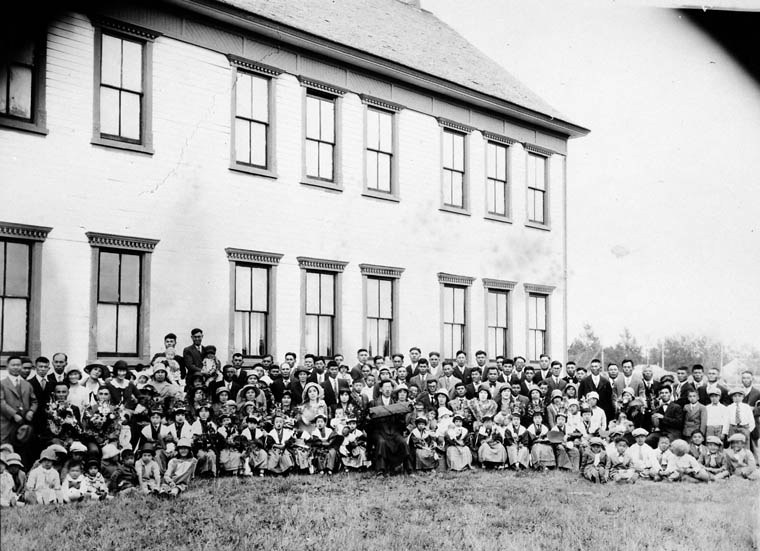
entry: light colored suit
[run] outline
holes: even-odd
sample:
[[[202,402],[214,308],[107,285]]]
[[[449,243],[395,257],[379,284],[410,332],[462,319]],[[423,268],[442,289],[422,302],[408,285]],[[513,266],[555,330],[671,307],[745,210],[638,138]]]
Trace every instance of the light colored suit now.
[[[28,422],[25,417],[29,411],[35,412],[38,406],[37,400],[32,385],[27,381],[19,377],[19,384],[17,389],[10,377],[0,380],[0,443],[8,443],[15,444],[15,435],[16,431],[20,425],[13,419],[17,413],[24,417],[24,422]]]
[[[632,375],[628,385],[625,384],[624,376],[621,372],[614,380],[613,385],[614,398],[618,399],[621,397],[622,393],[626,386],[629,386],[634,390],[634,397],[638,397],[646,401],[645,390],[644,384],[641,378],[636,375]]]

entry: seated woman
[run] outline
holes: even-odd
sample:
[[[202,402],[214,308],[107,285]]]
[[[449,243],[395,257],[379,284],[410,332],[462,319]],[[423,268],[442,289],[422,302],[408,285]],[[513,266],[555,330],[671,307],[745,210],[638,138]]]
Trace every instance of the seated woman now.
[[[458,471],[462,471],[468,469],[472,469],[472,455],[471,451],[467,445],[467,437],[469,432],[463,425],[463,416],[460,412],[453,415],[453,423],[448,429],[445,434],[446,454],[447,463],[449,470]]]
[[[332,475],[336,468],[337,454],[337,447],[342,440],[342,436],[336,433],[330,428],[326,426],[327,416],[320,413],[315,417],[315,428],[310,435],[309,442],[311,449],[311,455],[314,471],[322,475]]]
[[[163,477],[163,483],[160,489],[160,493],[172,497],[176,497],[180,493],[186,490],[188,483],[193,479],[196,467],[196,460],[193,456],[192,451],[192,440],[185,438],[181,438],[177,444],[177,455],[170,460],[166,471]]]
[[[553,448],[547,438],[548,432],[548,428],[542,423],[543,417],[543,413],[539,410],[535,410],[533,414],[533,421],[527,429],[528,439],[530,447],[531,461],[531,467],[537,470],[545,470],[556,467],[556,462]]]
[[[477,397],[470,400],[469,404],[469,408],[473,422],[473,430],[477,431],[484,422],[485,417],[493,418],[497,410],[496,402],[492,399],[488,385],[484,384],[479,387]]]
[[[510,386],[505,384],[500,390],[496,399],[497,407],[497,411],[494,417],[494,423],[498,425],[507,425],[504,421],[512,416],[512,411],[513,399]]]
[[[415,421],[415,429],[413,429],[409,437],[410,447],[415,459],[415,469],[419,471],[431,471],[437,469],[439,462],[439,458],[436,448],[436,439],[435,434],[428,430],[428,420],[426,416],[420,416]]]
[[[346,420],[346,433],[340,446],[339,451],[343,465],[350,470],[365,470],[371,466],[371,462],[367,456],[367,436],[365,432],[358,428],[358,421],[355,417],[351,417]]]
[[[503,444],[503,439],[501,434],[493,423],[493,418],[489,415],[482,416],[482,423],[475,435],[474,441],[478,454],[478,459],[482,467],[487,469],[491,468],[502,469],[506,466],[507,458],[507,454],[506,449]]]
[[[246,408],[246,416],[253,415],[262,418],[267,414],[267,401],[264,392],[259,389],[255,384],[247,384],[238,392],[236,406],[237,410],[242,415],[242,410]],[[247,408],[250,403],[254,404],[252,411]]]
[[[516,471],[529,468],[530,464],[530,458],[529,441],[526,429],[521,423],[521,415],[522,411],[518,406],[514,411],[510,420],[504,432],[504,445],[506,449],[508,458],[508,464],[510,468]]]
[[[299,407],[299,415],[297,421],[297,429],[306,433],[311,434],[315,427],[315,422],[317,415],[321,414],[327,417],[328,413],[328,409],[324,399],[324,391],[321,386],[313,382],[309,382],[304,387],[302,394],[302,401]]]

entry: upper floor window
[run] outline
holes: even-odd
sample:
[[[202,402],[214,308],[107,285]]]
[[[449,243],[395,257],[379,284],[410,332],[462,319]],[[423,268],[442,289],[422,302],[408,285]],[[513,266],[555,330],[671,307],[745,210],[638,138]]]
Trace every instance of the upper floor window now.
[[[548,220],[547,205],[546,197],[547,193],[547,159],[545,156],[532,153],[528,153],[527,162],[527,168],[528,190],[527,198],[528,204],[528,221],[540,224],[547,224]]]
[[[393,192],[393,121],[394,113],[376,108],[367,107],[366,142],[366,186],[368,190],[383,192],[389,194]]]
[[[509,216],[509,196],[507,174],[507,146],[493,141],[487,141],[487,164],[486,168],[487,184],[487,212],[490,214],[505,217]]]
[[[443,207],[452,207],[462,209],[466,208],[465,193],[465,134],[444,128],[443,133]]]
[[[38,40],[28,40],[15,49],[4,54],[4,63],[0,65],[0,125],[40,133],[47,133],[45,126],[45,54],[46,44],[44,38]]]
[[[335,129],[336,125],[336,109],[335,98],[319,95],[315,91],[309,90],[306,97],[306,132],[305,155],[305,169],[307,177],[331,182],[335,180],[335,173],[334,169],[335,161],[336,135]]]
[[[235,158],[236,162],[255,166],[263,168],[267,167],[268,132],[269,126],[269,79],[264,77],[243,72],[238,69],[236,88],[235,139]]]

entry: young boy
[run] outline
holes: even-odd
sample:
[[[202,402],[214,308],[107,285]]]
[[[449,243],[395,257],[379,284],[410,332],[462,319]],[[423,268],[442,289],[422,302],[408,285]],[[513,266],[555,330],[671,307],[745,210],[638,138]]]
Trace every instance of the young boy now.
[[[0,456],[0,507],[13,507],[19,504],[17,495],[14,491],[14,482],[13,478],[7,470],[7,457],[5,453],[1,453]]]
[[[754,456],[749,450],[745,448],[746,438],[743,433],[738,432],[728,438],[729,447],[725,452],[726,459],[728,466],[728,470],[731,475],[738,475],[746,479],[752,480],[756,480],[760,479],[760,470],[758,470]]]
[[[102,500],[113,497],[108,494],[108,487],[104,477],[100,472],[100,465],[98,461],[94,459],[87,460],[85,467],[85,472],[86,492],[88,497],[93,500]]]
[[[704,433],[698,430],[692,432],[689,442],[689,453],[697,459],[708,450],[704,444],[705,439],[704,437]]]
[[[588,449],[584,451],[581,460],[580,469],[583,477],[594,483],[606,483],[609,475],[609,459],[604,449],[604,441],[600,438],[595,436],[590,439]]]
[[[60,501],[60,496],[61,484],[59,472],[53,468],[53,464],[57,459],[56,452],[48,447],[41,454],[38,466],[34,468],[30,471],[26,486],[25,501],[30,504],[38,503],[43,504],[56,503]]]
[[[666,436],[661,436],[658,441],[658,446],[655,451],[656,473],[652,478],[653,480],[658,481],[662,479],[664,471],[666,470],[669,462],[673,454],[670,450],[670,439]]]
[[[84,500],[86,496],[86,480],[83,474],[83,469],[82,464],[78,462],[69,464],[68,471],[61,485],[61,494],[64,503],[78,502]]]
[[[26,485],[27,475],[23,469],[23,466],[20,455],[16,453],[7,453],[5,457],[7,473],[10,475],[13,482],[13,493],[20,499],[24,494]],[[23,505],[23,500],[18,502]]]
[[[119,467],[118,461],[119,451],[116,445],[112,443],[110,443],[103,446],[101,455],[100,474],[103,476],[104,480],[109,480],[113,474]]]
[[[707,436],[706,443],[706,452],[699,457],[699,463],[703,466],[710,476],[711,481],[726,479],[729,477],[728,465],[721,440],[718,436]]]
[[[599,435],[602,431],[607,429],[607,421],[606,413],[598,405],[599,396],[597,392],[593,391],[586,394],[587,403],[591,410],[590,426],[588,430],[589,434]]]
[[[161,482],[160,468],[158,464],[155,460],[155,449],[152,444],[146,443],[139,451],[140,461],[136,464],[136,468],[141,492],[146,494],[151,493],[159,493]]]
[[[160,489],[160,493],[167,496],[174,497],[178,496],[180,492],[185,491],[189,482],[193,479],[196,464],[196,460],[192,454],[192,440],[189,438],[181,438],[176,447],[177,455],[169,460],[167,470],[164,475],[164,482]]]
[[[685,440],[677,439],[671,443],[670,448],[672,454],[669,460],[666,468],[662,475],[667,481],[707,482],[710,478],[708,473],[703,467],[693,456],[689,454],[689,445]]]
[[[649,433],[645,428],[637,428],[632,431],[632,435],[635,439],[635,443],[630,446],[626,452],[631,460],[631,466],[640,478],[654,478],[660,470],[656,460],[654,451],[650,446],[646,444],[646,439]]]
[[[293,431],[289,429],[284,429],[284,418],[281,414],[277,413],[273,420],[273,429],[268,433],[267,442],[268,455],[267,466],[267,470],[274,474],[281,474],[285,475],[293,467],[293,458],[291,453],[288,448],[293,438]]]
[[[724,405],[720,403],[722,393],[720,388],[714,388],[707,391],[710,402],[705,408],[706,424],[706,428],[705,437],[715,436],[722,439],[725,435],[725,429],[728,424],[728,408]]]
[[[623,436],[618,436],[614,441],[614,448],[609,455],[610,461],[610,479],[615,482],[622,483],[634,483],[638,480],[638,475],[632,464],[632,459],[627,453],[629,448],[627,442]]]
[[[127,494],[135,491],[141,485],[135,467],[135,453],[130,449],[124,449],[121,453],[121,463],[114,472],[111,477],[109,483],[109,489],[112,494],[116,494],[123,493]]]

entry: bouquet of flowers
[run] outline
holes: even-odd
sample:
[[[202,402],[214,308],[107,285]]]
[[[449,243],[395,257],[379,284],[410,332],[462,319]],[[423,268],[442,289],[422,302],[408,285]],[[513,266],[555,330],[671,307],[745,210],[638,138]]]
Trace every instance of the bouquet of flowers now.
[[[47,416],[48,426],[51,433],[56,436],[60,435],[62,429],[65,425],[69,425],[75,434],[79,432],[81,428],[74,414],[72,406],[66,401],[50,401],[47,407]]]
[[[83,417],[84,433],[92,438],[101,446],[110,441],[118,441],[121,433],[122,423],[124,416],[124,409],[123,405],[115,405],[99,403],[92,406],[86,410]]]

